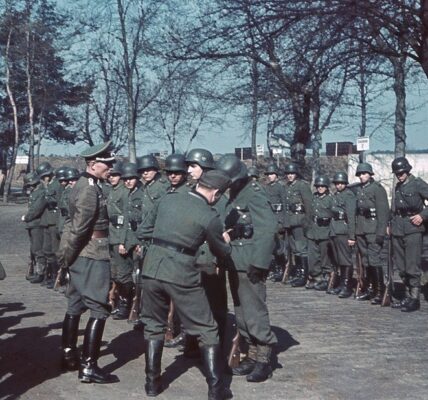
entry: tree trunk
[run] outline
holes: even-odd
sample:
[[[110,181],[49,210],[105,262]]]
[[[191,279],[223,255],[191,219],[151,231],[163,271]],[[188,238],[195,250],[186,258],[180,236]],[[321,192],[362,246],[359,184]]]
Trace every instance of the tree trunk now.
[[[31,173],[35,169],[34,162],[34,151],[35,141],[34,118],[34,111],[32,95],[31,69],[30,44],[30,25],[29,21],[27,22],[26,39],[27,46],[26,53],[26,65],[27,87],[27,97],[29,113],[30,138],[29,142],[29,169]]]
[[[401,56],[397,58],[391,58],[391,62],[393,66],[394,74],[394,82],[393,87],[396,98],[395,111],[394,133],[395,143],[395,157],[405,156],[406,148],[406,135],[405,128],[407,111],[406,110],[406,103],[405,72],[406,56]]]
[[[364,64],[364,58],[359,54],[359,73],[360,79],[358,83],[359,87],[360,96],[361,118],[361,123],[359,137],[365,137],[367,133],[367,92],[365,71]],[[359,154],[359,162],[365,162],[366,158],[366,152],[362,150]]]
[[[5,79],[6,87],[7,92],[10,103],[13,110],[14,126],[15,135],[12,156],[10,166],[7,175],[6,182],[3,195],[3,202],[7,203],[13,177],[18,149],[19,137],[18,115],[15,101],[10,84],[9,52],[12,32],[12,28],[10,28],[8,35],[6,47],[5,57],[6,75]]]
[[[311,111],[312,109],[312,139],[313,161],[312,178],[312,182],[314,182],[315,178],[320,172],[320,150],[322,146],[322,137],[320,127],[320,108],[321,108],[319,96],[319,91],[317,90],[314,94],[312,98]]]
[[[421,24],[422,28],[421,37],[421,50],[420,55],[422,68],[427,78],[428,78],[428,0],[421,0],[420,14],[422,19]]]
[[[252,109],[251,113],[252,125],[251,134],[252,164],[255,165],[257,158],[257,152],[256,148],[257,140],[258,115],[258,108],[259,86],[259,73],[257,63],[253,58],[251,61],[251,71],[252,93]]]

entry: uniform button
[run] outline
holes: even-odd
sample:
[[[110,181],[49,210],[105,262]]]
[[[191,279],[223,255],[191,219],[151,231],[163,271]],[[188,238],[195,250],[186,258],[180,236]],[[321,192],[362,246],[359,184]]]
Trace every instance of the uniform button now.
[[[242,246],[242,242],[238,242],[240,243],[238,244]]]

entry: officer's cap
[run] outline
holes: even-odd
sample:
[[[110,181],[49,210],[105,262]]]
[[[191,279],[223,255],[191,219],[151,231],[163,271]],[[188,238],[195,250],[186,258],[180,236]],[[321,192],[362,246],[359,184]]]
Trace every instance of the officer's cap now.
[[[110,139],[109,141],[90,147],[83,151],[80,155],[88,161],[93,160],[101,162],[110,164],[115,162],[115,155],[111,151],[112,143]]]
[[[200,185],[209,188],[213,189],[217,189],[223,192],[227,189],[231,182],[228,175],[222,171],[218,170],[209,170],[204,173],[201,177],[199,181]]]

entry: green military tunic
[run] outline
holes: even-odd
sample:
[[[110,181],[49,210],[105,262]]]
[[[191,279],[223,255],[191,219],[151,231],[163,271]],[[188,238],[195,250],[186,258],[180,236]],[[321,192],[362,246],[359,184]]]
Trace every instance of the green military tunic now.
[[[143,271],[143,302],[142,319],[145,324],[145,339],[163,340],[166,329],[170,300],[173,300],[178,315],[187,334],[199,336],[200,342],[204,345],[214,345],[218,343],[217,327],[212,315],[205,293],[200,284],[200,270],[195,266],[197,250],[206,240],[210,250],[216,257],[223,257],[230,252],[230,246],[224,242],[222,235],[223,228],[219,215],[200,194],[193,191],[188,193],[169,192],[150,213],[141,225],[139,236],[146,241],[150,240],[151,244],[144,260]]]
[[[109,314],[108,294],[110,285],[110,273],[108,239],[108,218],[106,201],[97,178],[85,172],[81,176],[72,189],[69,196],[70,217],[66,222],[61,240],[59,255],[60,263],[70,269],[70,284],[67,292],[68,302],[67,313],[71,315],[79,315],[89,308],[92,318],[106,319]]]
[[[328,250],[329,248],[330,224],[333,215],[332,211],[333,203],[333,196],[328,192],[321,194],[317,192],[313,193],[312,206],[312,220],[311,220],[307,231],[308,245],[308,253],[309,273],[315,279],[321,275],[325,276],[331,272],[332,268]]]
[[[242,336],[249,344],[272,345],[276,342],[276,338],[271,329],[268,310],[266,303],[266,291],[265,282],[252,283],[248,278],[247,273],[250,266],[268,271],[275,242],[275,235],[277,228],[277,221],[272,211],[266,194],[257,183],[250,181],[237,193],[232,193],[226,207],[225,229],[232,229],[230,235],[232,248],[231,259],[228,266],[229,270],[229,282],[234,304],[237,326]]]
[[[57,223],[57,228],[60,236],[61,236],[63,231],[64,227],[66,221],[69,216],[69,195],[71,190],[71,186],[67,186],[63,191],[60,197],[58,204],[58,211],[59,213]]]
[[[356,199],[354,194],[350,189],[346,188],[340,192],[338,191],[334,194],[332,211],[333,215],[330,225],[330,235],[332,239],[333,247],[336,263],[340,266],[352,266],[352,253],[351,248],[348,243],[348,240],[355,240],[355,225]]]
[[[312,214],[311,206],[312,198],[312,193],[309,184],[302,180],[298,179],[292,182],[288,182],[284,185],[283,200],[285,213],[284,218],[284,225],[286,229],[286,236],[287,244],[290,248],[291,252],[296,256],[303,257],[307,257],[307,240],[305,236],[304,231],[308,225]]]
[[[146,213],[150,212],[151,210],[160,200],[166,193],[169,186],[169,182],[163,177],[162,177],[160,173],[157,173],[152,181],[148,183],[143,182],[143,186],[140,188],[143,192],[143,202]]]
[[[46,198],[47,206],[41,218],[40,225],[44,227],[44,233],[43,248],[46,259],[48,263],[56,263],[56,254],[59,244],[59,237],[57,229],[57,224],[59,212],[58,211],[58,203],[61,195],[64,189],[58,180],[54,177],[46,186],[45,196]]]
[[[109,242],[110,262],[112,277],[113,281],[120,282],[121,277],[125,275],[129,268],[129,263],[119,252],[119,244],[125,244],[126,234],[128,228],[127,213],[127,207],[129,191],[124,185],[123,181],[119,181],[119,183],[108,191],[107,204],[107,208],[109,219]],[[103,192],[105,193],[104,188],[105,184],[103,187]]]
[[[428,209],[424,205],[424,200],[428,200],[428,184],[420,178],[411,175],[403,182],[398,182],[395,187],[395,195],[392,209],[394,214],[391,225],[391,230],[393,245],[393,254],[394,264],[399,271],[401,277],[407,286],[414,287],[421,287],[421,264],[422,242],[422,235],[425,230],[424,224],[417,226],[411,223],[410,217],[419,214],[424,220],[428,220]]]
[[[361,255],[363,266],[382,267],[383,263],[380,256],[382,247],[376,240],[378,236],[378,242],[384,238],[389,217],[389,208],[387,195],[385,190],[382,185],[372,179],[370,179],[367,183],[357,186],[356,191],[357,208],[356,227],[357,244]]]
[[[44,228],[40,226],[40,221],[45,209],[47,205],[45,194],[45,186],[40,182],[30,193],[28,204],[28,210],[24,217],[24,221],[26,222],[26,228],[28,231],[30,239],[31,253],[35,258],[37,263],[37,273],[42,274],[46,261],[43,250]]]

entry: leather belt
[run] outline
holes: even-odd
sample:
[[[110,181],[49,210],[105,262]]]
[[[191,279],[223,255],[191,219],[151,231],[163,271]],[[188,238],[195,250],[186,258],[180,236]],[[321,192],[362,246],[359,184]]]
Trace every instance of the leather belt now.
[[[108,231],[106,230],[94,230],[91,237],[92,239],[96,239],[107,238],[108,236]]]
[[[421,212],[416,212],[412,210],[404,209],[398,209],[395,211],[395,215],[402,217],[411,217],[420,213]]]
[[[155,245],[175,251],[179,253],[184,254],[191,256],[195,256],[196,254],[196,250],[193,250],[193,249],[180,246],[168,241],[156,238],[152,238],[151,243]]]
[[[320,226],[324,227],[329,226],[331,218],[327,217],[318,217],[314,216],[313,221],[319,226]]]

